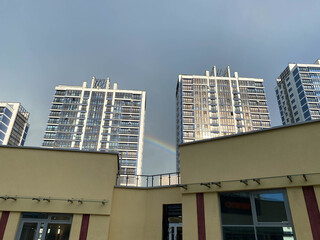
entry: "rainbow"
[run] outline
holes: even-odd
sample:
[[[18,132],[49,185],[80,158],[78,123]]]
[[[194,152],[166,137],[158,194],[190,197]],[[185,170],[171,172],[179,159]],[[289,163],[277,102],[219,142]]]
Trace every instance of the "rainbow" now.
[[[161,148],[174,155],[176,154],[176,150],[175,146],[173,146],[156,138],[151,136],[145,135],[144,139],[145,141],[154,145]]]

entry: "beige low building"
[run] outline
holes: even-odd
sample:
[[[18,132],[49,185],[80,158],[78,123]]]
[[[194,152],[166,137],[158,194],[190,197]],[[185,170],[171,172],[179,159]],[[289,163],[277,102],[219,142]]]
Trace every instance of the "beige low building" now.
[[[320,121],[306,123],[239,135],[219,138],[187,144],[180,146],[181,166],[181,182],[179,176],[159,176],[149,177],[154,185],[140,186],[117,186],[118,155],[109,153],[54,150],[0,146],[0,239],[42,239],[88,239],[123,240],[134,239],[145,240],[178,239],[191,240],[265,239],[302,240],[320,239],[320,215],[319,211],[320,191],[320,166],[319,157]],[[172,184],[169,186],[161,186],[155,178],[160,178],[161,185]]]

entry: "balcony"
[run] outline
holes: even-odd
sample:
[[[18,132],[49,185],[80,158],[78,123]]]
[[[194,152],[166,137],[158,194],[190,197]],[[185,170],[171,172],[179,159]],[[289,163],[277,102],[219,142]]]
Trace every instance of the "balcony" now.
[[[117,179],[116,186],[123,187],[128,187],[147,188],[166,187],[171,186],[175,186],[179,185],[181,181],[180,179],[180,175],[179,171],[174,173],[159,174],[153,175],[139,175],[119,174],[117,175]]]

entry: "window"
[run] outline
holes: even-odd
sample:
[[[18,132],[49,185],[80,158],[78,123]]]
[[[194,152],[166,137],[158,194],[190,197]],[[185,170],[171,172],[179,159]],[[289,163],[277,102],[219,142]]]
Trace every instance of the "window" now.
[[[38,213],[34,213],[26,212],[28,213],[23,213],[21,218],[16,237],[16,240],[23,239],[36,239],[41,240],[58,239],[62,239],[66,240],[69,239],[70,232],[72,220],[72,215],[68,214],[58,214]]]
[[[320,68],[314,67],[309,67],[309,70],[312,72],[320,72]]]
[[[7,130],[7,125],[6,127],[3,123],[0,123],[0,130],[2,130],[5,134]]]
[[[299,98],[302,99],[305,97],[304,91],[303,93],[302,91],[299,95]]]
[[[302,71],[309,71],[308,68],[309,67],[299,67],[299,70]]]
[[[12,115],[12,113],[7,107],[4,111],[4,114],[8,116],[10,119]]]
[[[309,120],[310,114],[309,110],[308,112],[307,110],[304,114],[304,118],[307,120]]]
[[[308,105],[306,103],[302,108],[303,112],[304,112],[308,109]]]
[[[8,126],[10,122],[10,120],[4,115],[0,115],[0,121],[1,121],[6,125]]]
[[[0,131],[0,140],[4,140],[5,136],[5,134]]]
[[[89,91],[85,91],[83,97],[85,98],[89,98],[90,94],[90,92]]]
[[[301,85],[302,84],[300,79],[298,78],[296,81],[296,86],[298,89]]]
[[[283,190],[270,190],[266,191],[239,192],[223,193],[220,194],[220,200],[221,218],[223,237],[224,240],[243,239],[283,239],[294,240],[293,227],[286,192]]]
[[[55,95],[62,96],[64,96],[66,91],[64,90],[56,90]]]

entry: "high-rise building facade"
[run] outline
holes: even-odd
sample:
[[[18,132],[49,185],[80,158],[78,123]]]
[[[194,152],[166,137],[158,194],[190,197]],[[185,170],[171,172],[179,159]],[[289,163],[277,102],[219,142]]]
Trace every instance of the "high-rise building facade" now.
[[[177,146],[180,144],[205,139],[263,129],[271,127],[266,97],[263,84],[263,79],[239,77],[236,71],[232,77],[228,66],[225,70],[217,69],[214,65],[211,74],[207,70],[205,75],[179,75],[176,93],[177,135]],[[179,153],[177,149],[177,169],[179,172]]]
[[[120,174],[137,174],[141,174],[142,162],[143,144],[146,94],[145,91],[126,90],[119,90],[116,83],[111,87],[109,78],[105,79],[97,79],[93,77],[91,86],[87,86],[85,81],[82,86],[73,86],[59,85],[55,88],[55,92],[42,146],[53,148],[64,148],[91,151],[114,151],[119,152],[120,162]]]
[[[28,121],[30,113],[25,110],[23,106],[19,103],[0,102],[0,145],[24,146],[24,145],[29,128],[29,124]]]
[[[283,124],[297,123],[297,122],[320,119],[320,59],[313,64],[288,64],[288,67],[280,74],[279,78],[276,79],[277,83],[275,90],[282,121]]]

